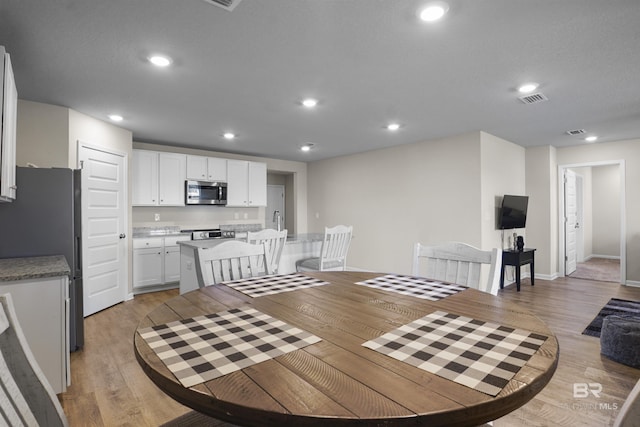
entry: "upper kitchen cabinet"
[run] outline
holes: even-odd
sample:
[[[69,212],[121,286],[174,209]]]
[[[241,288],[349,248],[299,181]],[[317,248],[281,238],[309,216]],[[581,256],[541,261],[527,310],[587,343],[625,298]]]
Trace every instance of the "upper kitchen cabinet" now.
[[[214,182],[221,181],[226,183],[227,177],[227,159],[193,155],[187,155],[187,164],[186,168],[187,179],[192,180]]]
[[[156,152],[144,150],[133,150],[132,174],[133,178],[132,201],[132,206],[184,206],[184,197],[186,174],[186,154]]]
[[[0,89],[0,188],[0,201],[13,201],[16,197],[16,180],[15,176],[16,166],[16,135],[17,105],[18,95],[9,54],[5,51],[4,47],[0,46],[0,81],[3,85]]]
[[[267,200],[267,170],[266,163],[253,162],[237,160],[227,160],[227,206],[234,207],[253,207],[266,206]]]

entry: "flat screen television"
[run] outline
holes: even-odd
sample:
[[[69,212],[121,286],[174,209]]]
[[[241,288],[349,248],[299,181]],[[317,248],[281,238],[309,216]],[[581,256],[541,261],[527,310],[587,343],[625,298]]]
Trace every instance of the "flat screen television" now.
[[[528,196],[505,195],[502,201],[502,205],[499,212],[498,229],[516,229],[525,227],[527,214],[528,200]]]

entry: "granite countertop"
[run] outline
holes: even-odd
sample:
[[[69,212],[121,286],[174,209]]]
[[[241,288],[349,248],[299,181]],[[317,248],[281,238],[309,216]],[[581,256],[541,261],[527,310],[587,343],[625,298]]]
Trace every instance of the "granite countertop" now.
[[[70,269],[65,257],[61,255],[53,256],[31,257],[17,258],[10,258],[0,259],[0,281],[15,281],[27,279],[66,276],[70,276]]]

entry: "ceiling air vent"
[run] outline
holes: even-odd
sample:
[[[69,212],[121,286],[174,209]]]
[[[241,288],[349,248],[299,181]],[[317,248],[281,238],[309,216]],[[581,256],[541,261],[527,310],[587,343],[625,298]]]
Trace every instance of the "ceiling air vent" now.
[[[541,93],[535,93],[533,94],[527,95],[519,97],[519,98],[523,103],[528,104],[538,103],[541,102],[549,100],[546,96]]]
[[[224,9],[231,12],[240,2],[242,0],[203,0],[207,3],[215,5]]]
[[[586,130],[582,129],[578,129],[574,130],[570,130],[566,131],[567,134],[572,136],[577,135],[581,135],[586,133]]]

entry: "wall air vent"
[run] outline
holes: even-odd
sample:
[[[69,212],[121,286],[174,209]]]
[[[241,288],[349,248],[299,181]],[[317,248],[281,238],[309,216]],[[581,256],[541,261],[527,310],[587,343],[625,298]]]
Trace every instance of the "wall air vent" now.
[[[586,132],[586,130],[582,129],[577,129],[575,130],[570,130],[566,131],[567,134],[572,136],[585,134]]]
[[[541,102],[549,100],[546,96],[541,93],[537,93],[531,94],[519,97],[519,98],[523,103],[528,104],[538,103]]]
[[[207,3],[215,5],[224,9],[231,12],[240,2],[242,0],[203,0]]]

